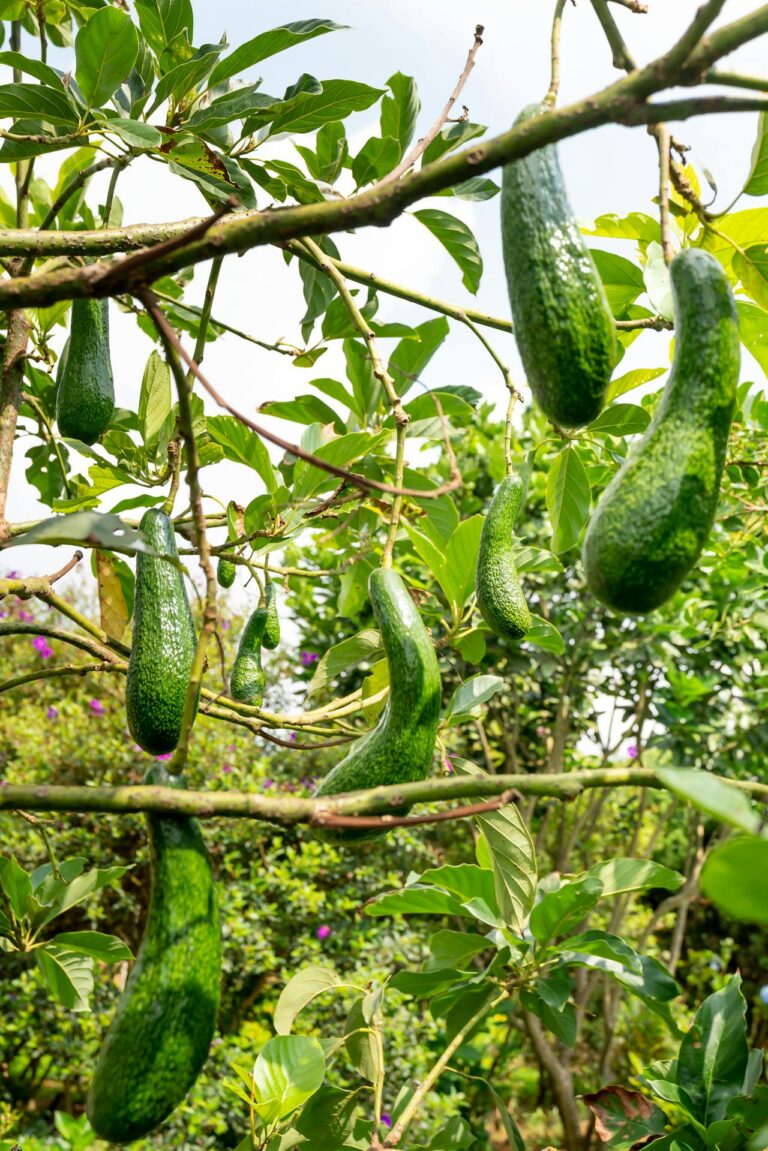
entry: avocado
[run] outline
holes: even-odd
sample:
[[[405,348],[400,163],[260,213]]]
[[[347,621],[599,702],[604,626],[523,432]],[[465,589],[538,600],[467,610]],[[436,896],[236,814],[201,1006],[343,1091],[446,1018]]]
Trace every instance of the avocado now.
[[[71,312],[70,334],[66,350],[60,361],[60,373],[57,381],[56,404],[56,417],[60,434],[65,437],[92,444],[107,430],[114,412],[114,388],[109,345],[108,300],[73,300]]]
[[[478,607],[487,624],[495,634],[502,638],[517,639],[523,637],[530,628],[531,617],[519,580],[514,558],[513,529],[522,498],[524,485],[519,476],[509,474],[499,484],[485,519],[481,536],[476,574],[476,591]]]
[[[733,295],[725,272],[715,257],[700,249],[684,249],[672,260],[671,273],[676,321],[675,355],[668,381],[648,429],[603,493],[585,535],[582,557],[588,587],[601,602],[619,612],[648,613],[672,597],[696,563],[713,525],[730,429],[735,409],[740,357],[738,319]]]

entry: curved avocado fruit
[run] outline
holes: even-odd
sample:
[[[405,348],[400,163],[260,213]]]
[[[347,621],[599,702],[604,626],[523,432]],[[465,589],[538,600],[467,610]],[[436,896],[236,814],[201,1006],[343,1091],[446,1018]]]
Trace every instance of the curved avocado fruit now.
[[[502,246],[516,342],[535,401],[551,421],[562,427],[579,427],[592,421],[602,408],[615,360],[616,349],[613,319],[600,277],[581,235],[568,200],[555,145],[549,145],[503,167],[501,201]],[[515,123],[520,126],[543,110],[537,105],[523,110]]]
[[[128,725],[133,739],[147,752],[157,755],[172,751],[178,743],[197,639],[182,572],[161,558],[140,553],[137,557],[135,613],[132,646],[126,680],[126,705]],[[152,548],[161,555],[178,558],[173,525],[169,517],[157,509],[149,509],[142,518],[140,528]]]
[[[277,607],[277,591],[275,583],[267,582],[265,589],[265,603],[267,616],[263,638],[263,646],[270,650],[276,649],[280,641],[280,622]]]
[[[239,702],[260,706],[263,698],[264,682],[264,675],[261,662],[261,649],[267,621],[267,608],[261,603],[250,616],[242,633],[230,680],[230,695]]]
[[[108,300],[86,300],[73,300],[69,341],[57,383],[56,404],[56,417],[60,435],[93,444],[107,429],[114,413],[114,389],[109,344]]]
[[[236,577],[237,565],[232,562],[223,556],[220,556],[217,566],[217,581],[221,587],[228,589],[233,585]]]
[[[440,712],[441,690],[439,667],[432,641],[400,575],[391,569],[375,569],[369,577],[369,592],[388,664],[390,687],[388,700],[375,727],[352,745],[346,756],[324,778],[314,792],[315,797],[330,796],[355,790],[418,781],[426,778],[432,762]],[[346,831],[331,834],[335,837],[361,839],[373,838],[381,832]]]
[[[98,1137],[122,1145],[140,1139],[158,1127],[183,1100],[203,1069],[216,1025],[220,992],[221,942],[214,884],[208,854],[197,820],[185,816],[149,814],[148,819],[151,868],[151,894],[141,946],[101,1048],[87,1100],[87,1115]],[[168,775],[160,764],[150,767],[144,783],[183,788],[180,778]]]
[[[479,549],[476,576],[477,603],[483,617],[493,632],[503,638],[518,639],[524,636],[530,628],[531,616],[519,580],[515,563],[512,539],[513,528],[522,498],[524,485],[519,476],[509,475],[502,480],[494,496],[484,522]]]
[[[675,357],[666,388],[647,431],[602,495],[585,537],[582,556],[588,587],[601,602],[621,612],[646,613],[658,607],[672,596],[696,562],[710,532],[715,516],[730,427],[735,408],[740,356],[738,317],[728,279],[716,258],[699,249],[687,249],[677,255],[670,266],[676,317]]]

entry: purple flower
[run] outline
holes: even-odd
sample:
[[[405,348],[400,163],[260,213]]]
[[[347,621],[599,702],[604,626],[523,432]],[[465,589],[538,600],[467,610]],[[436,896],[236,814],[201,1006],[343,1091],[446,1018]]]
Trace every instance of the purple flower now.
[[[220,619],[220,627],[222,631],[226,631],[230,629],[231,625],[231,621],[226,619]]]
[[[302,650],[300,654],[300,660],[303,667],[307,668],[311,666],[319,660],[319,656],[317,653],[310,651]]]
[[[38,652],[43,659],[48,659],[54,654],[52,649],[44,636],[36,636],[32,641],[32,645]]]
[[[46,713],[46,719],[51,720],[56,718],[60,715],[58,709],[53,706],[48,706]]]
[[[174,753],[170,752],[155,757],[157,761],[166,761],[170,759]]]
[[[543,726],[538,726],[536,729],[536,735],[540,738],[546,737],[549,733],[549,729]]]
[[[18,615],[20,620],[24,622],[34,622],[34,616],[30,613],[23,609],[20,609]]]
[[[454,772],[454,768],[452,762],[448,756],[444,756],[444,767],[447,773],[452,775]]]
[[[332,933],[330,926],[323,924],[318,927],[315,933],[317,939],[324,942]]]
[[[6,572],[6,579],[14,579],[19,578],[19,572],[14,570]]]
[[[289,734],[289,740],[293,742],[297,739],[297,736],[295,731]]]
[[[392,1119],[390,1113],[382,1112],[381,1116],[381,1120],[382,1124],[388,1128],[392,1128]]]
[[[631,744],[627,746],[626,753],[629,759],[634,760],[638,758],[638,748],[636,744]]]
[[[98,716],[103,716],[106,710],[103,704],[98,699],[91,699],[89,702],[89,707],[94,714]]]
[[[222,773],[228,774],[232,772],[233,769],[231,763],[224,763],[221,767]]]
[[[267,790],[273,787],[274,783],[273,779],[269,778],[263,781],[263,789]]]

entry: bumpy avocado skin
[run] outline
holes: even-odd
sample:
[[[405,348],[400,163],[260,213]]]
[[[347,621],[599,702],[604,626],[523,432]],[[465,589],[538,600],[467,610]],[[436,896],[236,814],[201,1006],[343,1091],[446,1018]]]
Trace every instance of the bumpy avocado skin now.
[[[197,639],[182,572],[163,559],[139,553],[137,559],[135,614],[132,645],[126,681],[126,709],[129,729],[136,742],[147,752],[157,755],[172,751],[178,742]],[[169,517],[157,509],[149,509],[142,518],[140,528],[154,550],[162,555],[178,558],[173,525]]]
[[[230,694],[235,700],[259,707],[263,699],[264,677],[261,660],[261,650],[267,619],[267,609],[261,603],[252,613],[242,633],[230,680]]]
[[[272,650],[278,646],[280,641],[280,623],[277,606],[277,591],[275,583],[267,582],[265,589],[265,601],[267,616],[263,639],[263,644],[265,648]]]
[[[159,1126],[184,1099],[205,1064],[216,1025],[220,993],[221,943],[214,884],[208,855],[198,822],[188,816],[148,815],[151,868],[151,894],[142,943],[101,1049],[87,1099],[87,1115],[98,1137],[123,1146],[145,1136]],[[179,778],[168,775],[161,765],[152,765],[144,782],[182,788]]]
[[[651,424],[601,498],[585,536],[582,559],[589,588],[600,601],[619,612],[646,613],[660,606],[672,596],[696,563],[714,522],[730,426],[734,415],[739,374],[740,349],[737,310],[727,278],[716,258],[701,250],[688,248],[677,255],[671,266],[676,319],[675,356],[669,379]]]
[[[555,145],[549,145],[503,167],[501,201],[502,246],[516,341],[534,400],[551,421],[562,427],[579,427],[595,419],[602,408],[616,355],[613,319],[598,272],[581,235],[568,200]],[[538,105],[523,110],[515,124],[522,125],[542,110]]]
[[[236,578],[237,566],[229,560],[223,556],[219,558],[217,566],[217,581],[219,585],[226,589],[231,588]]]
[[[441,688],[438,662],[432,641],[399,574],[390,569],[376,569],[369,578],[369,592],[389,667],[390,691],[388,700],[375,727],[353,745],[347,754],[320,783],[314,793],[317,797],[334,795],[355,790],[417,781],[425,778],[431,767],[440,712]],[[346,831],[341,838],[372,838],[370,834]]]
[[[56,416],[60,435],[90,444],[94,443],[108,427],[114,412],[114,389],[109,342],[108,299],[100,300],[74,300],[72,306],[70,334],[66,356],[57,385],[56,402]]]
[[[519,476],[509,475],[503,479],[494,495],[483,526],[478,556],[476,575],[476,590],[478,607],[484,619],[493,632],[501,638],[521,639],[530,628],[531,617],[520,583],[514,559],[513,528],[522,498],[524,485]]]

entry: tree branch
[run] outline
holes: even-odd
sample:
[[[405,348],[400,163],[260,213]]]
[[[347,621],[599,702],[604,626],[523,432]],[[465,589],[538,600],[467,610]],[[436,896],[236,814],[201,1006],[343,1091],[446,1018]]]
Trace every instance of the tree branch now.
[[[0,784],[0,810],[21,808],[33,811],[60,811],[118,813],[148,812],[193,815],[202,818],[246,818],[286,825],[315,823],[331,815],[362,815],[385,814],[403,806],[496,795],[513,789],[523,795],[547,796],[569,801],[588,789],[603,787],[640,787],[665,788],[652,768],[619,767],[563,773],[441,778],[317,799],[259,795],[249,793],[183,790],[150,786],[110,787]],[[726,779],[726,783],[758,799],[768,801],[768,784]]]
[[[7,336],[3,353],[0,383],[0,544],[8,538],[5,515],[13,456],[14,442],[22,389],[27,347],[31,326],[23,310],[12,310],[8,316]]]

